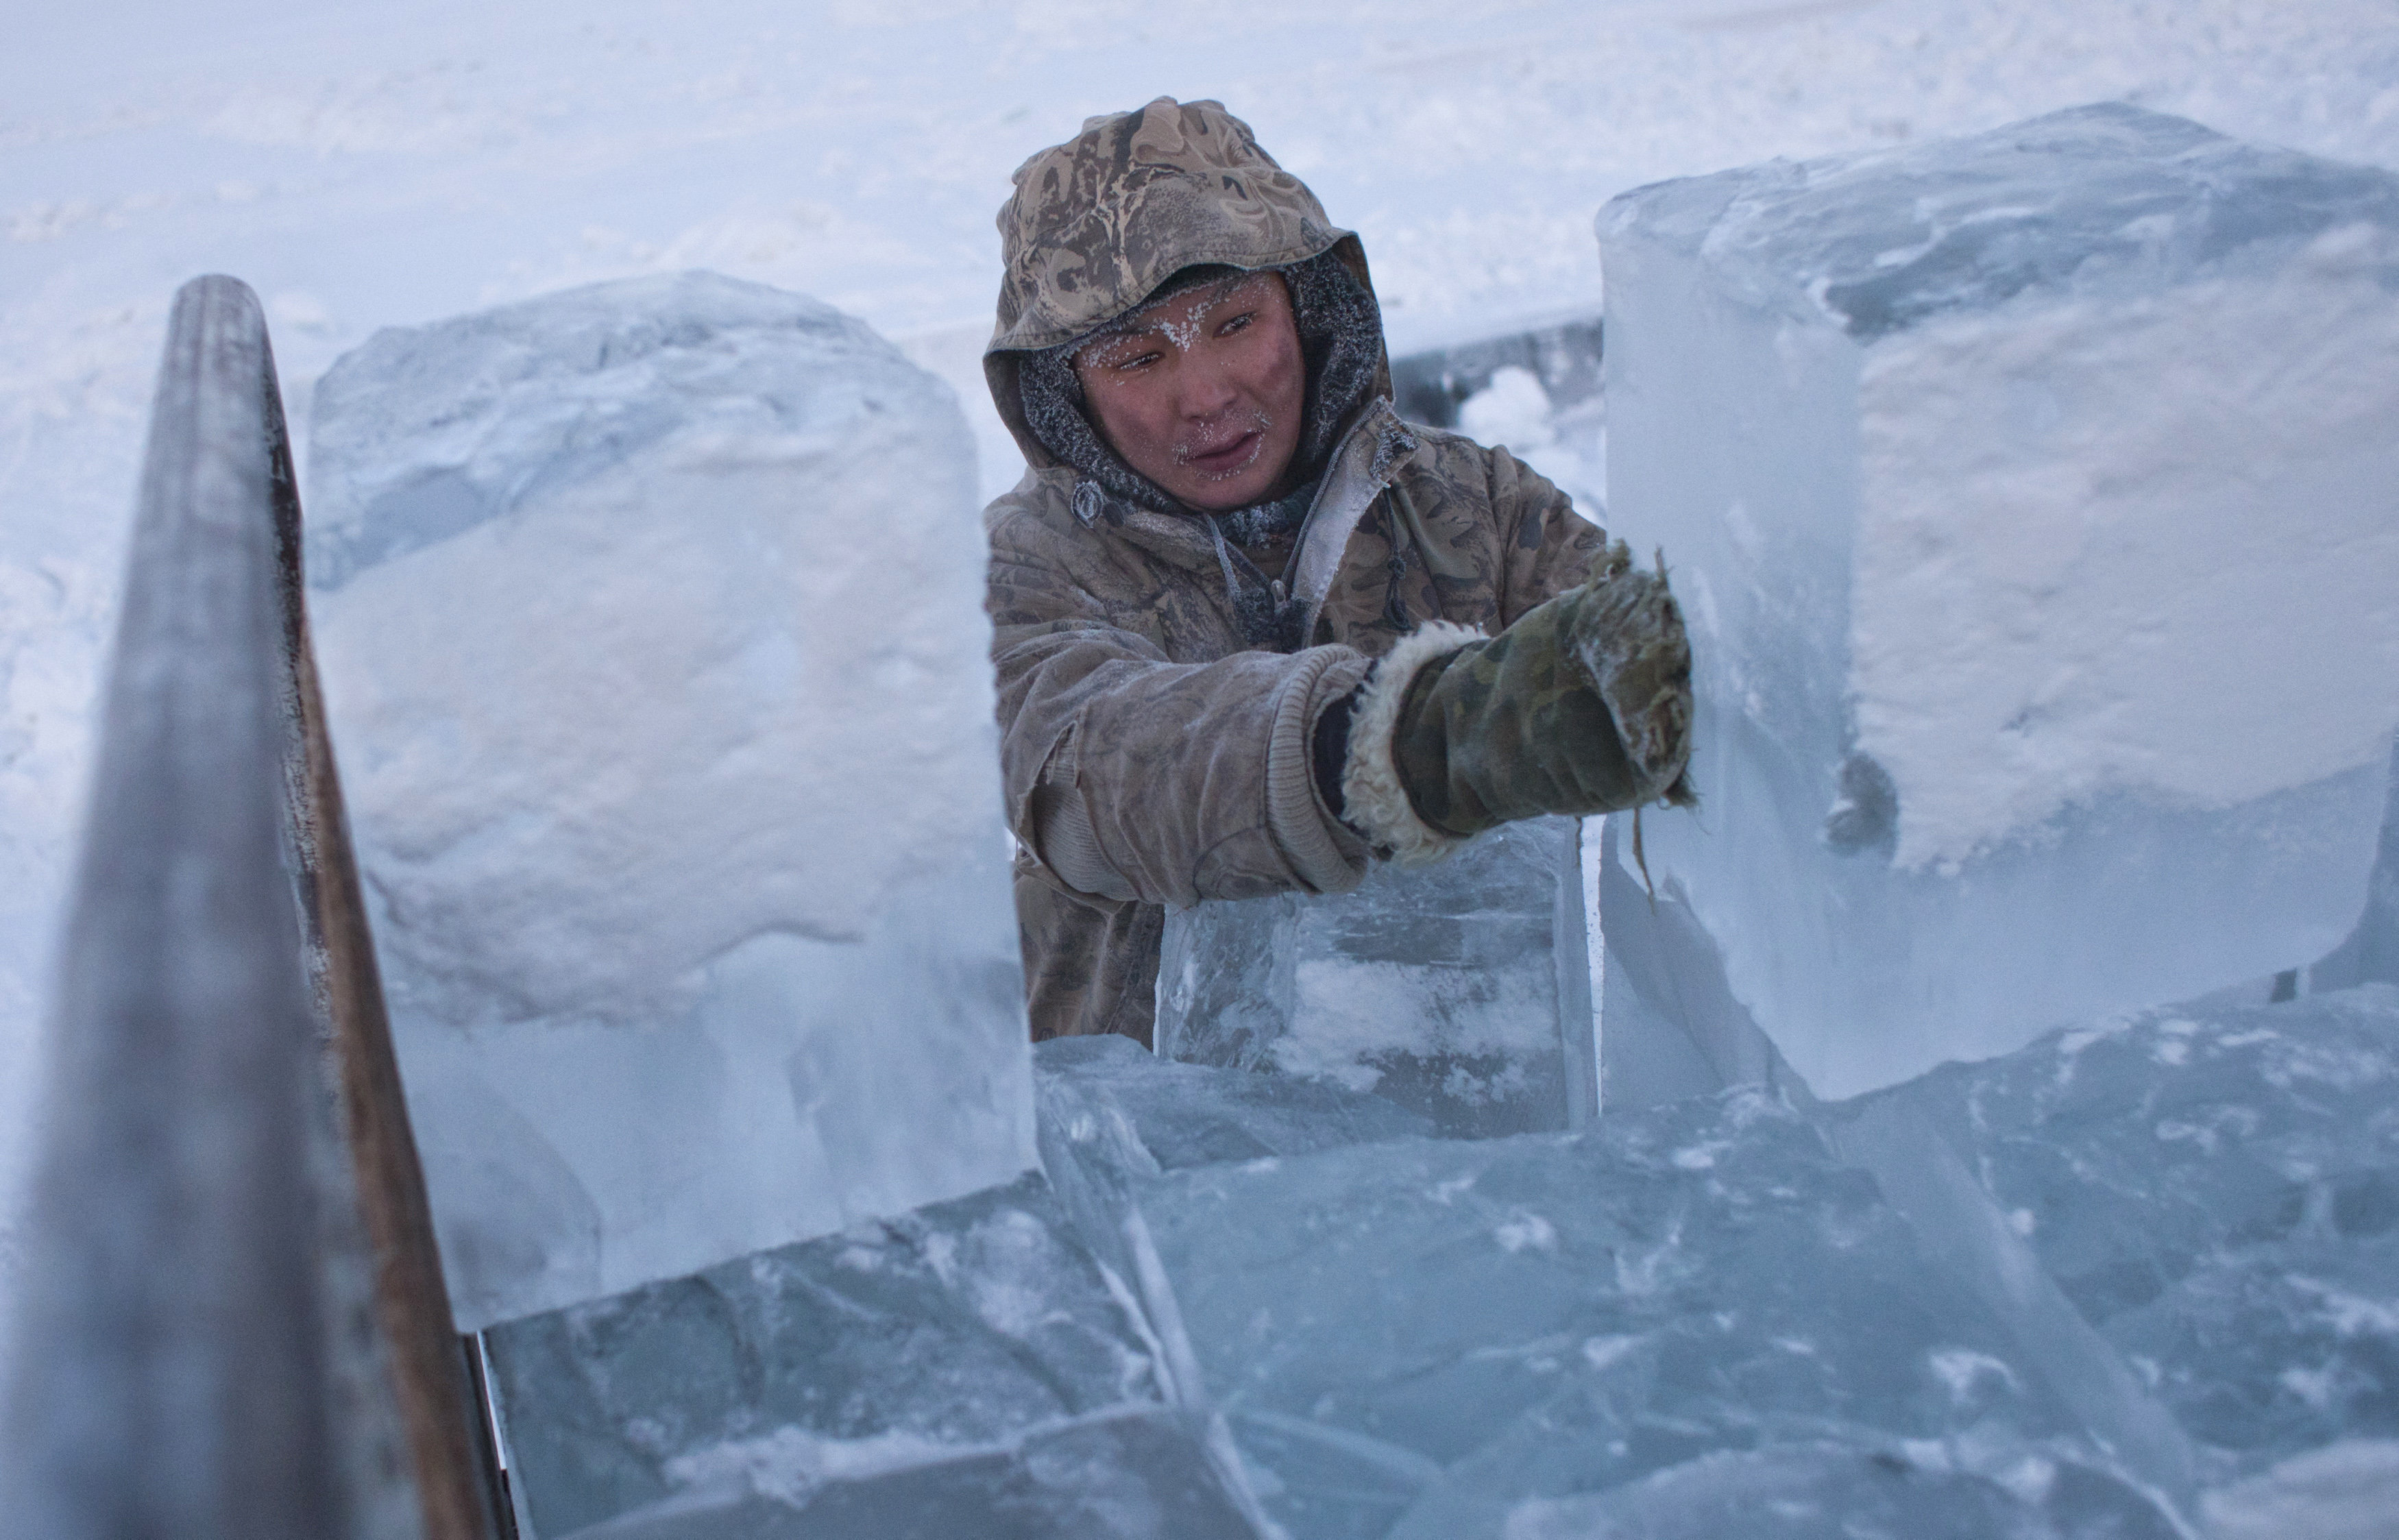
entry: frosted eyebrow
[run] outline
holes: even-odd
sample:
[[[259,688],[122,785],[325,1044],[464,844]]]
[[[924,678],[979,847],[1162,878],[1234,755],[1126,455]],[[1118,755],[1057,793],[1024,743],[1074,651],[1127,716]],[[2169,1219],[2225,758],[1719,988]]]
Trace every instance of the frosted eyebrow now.
[[[1179,351],[1186,351],[1217,309],[1247,287],[1271,276],[1264,273],[1242,272],[1232,274],[1200,289],[1184,290],[1153,303],[1111,324],[1073,354],[1073,363],[1105,366],[1111,349],[1150,335],[1172,344]],[[1205,293],[1205,300],[1185,320],[1157,314],[1168,306],[1186,303],[1194,293]]]

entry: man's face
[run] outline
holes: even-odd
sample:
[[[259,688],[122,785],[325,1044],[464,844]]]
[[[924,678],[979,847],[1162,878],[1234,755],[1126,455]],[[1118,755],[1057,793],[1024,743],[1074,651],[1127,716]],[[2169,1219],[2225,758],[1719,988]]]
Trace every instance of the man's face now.
[[[1192,507],[1217,512],[1250,506],[1278,490],[1298,444],[1305,401],[1305,368],[1285,284],[1270,273],[1236,277],[1186,292],[1134,316],[1126,328],[1085,345],[1073,359],[1084,395],[1106,440],[1132,467]]]

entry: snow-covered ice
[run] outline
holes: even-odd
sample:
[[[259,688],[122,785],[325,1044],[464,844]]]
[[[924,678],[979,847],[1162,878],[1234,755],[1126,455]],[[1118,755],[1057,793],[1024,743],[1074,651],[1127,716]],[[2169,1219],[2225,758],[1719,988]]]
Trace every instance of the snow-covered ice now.
[[[1029,1076],[997,783],[971,448],[949,392],[858,322],[805,297],[698,273],[598,286],[374,338],[323,377],[313,411],[307,561],[319,653],[415,1123],[462,1327],[609,1292],[1010,1180],[1033,1163]]]
[[[1313,1078],[1376,1094],[1425,1114],[1441,1133],[1469,1137],[1582,1127],[1597,1113],[1598,1046],[1579,820],[1548,817],[1502,827],[1427,868],[1377,867],[1353,893],[1321,897],[1293,894],[1199,905],[1168,913],[1159,972],[1157,1043],[1164,1058]]]
[[[1702,811],[1650,820],[1648,867],[1719,943],[1732,991],[1818,1094],[1840,1097],[1908,1077],[1944,1060],[2003,1053],[2058,1022],[2180,997],[2312,961],[2343,939],[2364,905],[2399,702],[2399,176],[2230,141],[2182,119],[2101,105],[1942,143],[1666,182],[1619,197],[1599,219],[1606,272],[1607,509],[1614,533],[1665,550],[1694,629],[1701,709],[1694,768]]]

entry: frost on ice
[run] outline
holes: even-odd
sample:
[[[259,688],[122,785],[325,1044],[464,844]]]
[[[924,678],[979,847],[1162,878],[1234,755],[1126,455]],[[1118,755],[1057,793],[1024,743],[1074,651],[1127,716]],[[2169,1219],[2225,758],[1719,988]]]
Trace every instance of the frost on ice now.
[[[1011,1180],[1033,1162],[1030,1091],[996,770],[971,444],[949,392],[859,323],[804,297],[698,273],[599,286],[373,339],[337,364],[318,388],[310,462],[309,600],[400,1050],[460,1325],[468,1327],[599,1295]]]
[[[1609,522],[1637,547],[1663,546],[1694,630],[1701,709],[1693,770],[1703,811],[1651,821],[1648,866],[1718,946],[1732,992],[1819,1094],[1850,1095],[1950,1060],[2006,1052],[2053,1023],[2196,993],[2312,961],[2343,939],[2363,906],[2399,701],[2399,176],[2230,142],[2186,121],[2108,105],[1902,151],[1751,169],[1635,190],[1605,209]]]

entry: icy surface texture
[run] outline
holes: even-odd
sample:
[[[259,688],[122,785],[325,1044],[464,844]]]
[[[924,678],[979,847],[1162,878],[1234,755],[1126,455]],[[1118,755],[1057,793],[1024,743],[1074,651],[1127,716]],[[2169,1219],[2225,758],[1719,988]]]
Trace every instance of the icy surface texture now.
[[[1720,946],[1731,991],[1819,1095],[1840,1097],[1904,1080],[1942,1060],[2009,1052],[2051,1027],[2304,965],[2342,939],[2362,909],[2399,705],[2399,177],[2234,142],[2182,120],[2113,106],[2078,109],[1964,140],[1657,184],[1619,197],[1599,217],[1607,283],[1608,514],[1613,532],[1666,553],[1693,630],[1701,704],[1693,772],[1705,811],[1649,820],[1648,867]]]
[[[460,1325],[468,1327],[586,1299],[1009,1181],[1033,1163],[1031,1098],[996,763],[971,449],[949,392],[858,323],[806,297],[698,273],[603,285],[374,339],[336,364],[317,390],[310,469],[310,605],[400,1049]]]
[[[1164,1060],[1121,1035],[1054,1038],[1034,1048],[1037,1077],[1043,1093],[1064,1086],[1104,1096],[1123,1114],[1150,1160],[1163,1169],[1310,1153],[1318,1149],[1431,1134],[1429,1118],[1370,1093],[1356,1092],[1329,1082],[1204,1067]]]
[[[1211,902],[1168,913],[1161,962],[1157,1041],[1161,1058],[1320,1079],[1423,1113],[1440,1133],[1471,1138],[1583,1126],[1597,1109],[1596,1048],[1578,820],[1550,817],[1500,827],[1437,864],[1410,870],[1380,865],[1352,894]]]
[[[496,1329],[489,1338],[517,1481],[538,1533],[554,1537],[589,1529],[617,1536],[924,1536],[1254,1537],[1191,1421],[1171,1403],[1156,1344],[1120,1285],[1102,1273],[1040,1176],[1029,1175],[1014,1184]]]
[[[1118,1040],[1054,1041],[1034,1053],[1046,1181],[1038,1179],[502,1329],[494,1341],[521,1480],[581,1495],[568,1517],[617,1540],[925,1533],[1258,1535],[1254,1502],[1295,1540],[1515,1540],[1574,1536],[2164,1540],[2177,1533],[2059,1365],[2039,1312],[2000,1306],[1962,1277],[1982,1262],[1938,1214],[1926,1221],[1851,1161],[1861,1128],[1926,1128],[1917,1158],[1990,1186],[2001,1222],[2086,1318],[2095,1357],[2123,1356],[2202,1444],[2204,1491],[2189,1509],[2218,1537],[2379,1534],[2399,1462],[2399,987],[2370,985],[2280,1005],[2158,1011],[2052,1036],[2004,1058],[1808,1114],[1751,1087],[1612,1116],[1585,1134],[1427,1140],[1420,1115],[1319,1080],[1168,1061]]]
[[[1815,1524],[1773,1533],[1830,1535],[1851,1511],[1959,1512],[1958,1535],[2076,1533],[2119,1520],[2126,1536],[2167,1533],[2145,1501],[2099,1469],[2071,1416],[2027,1366],[2007,1331],[1944,1272],[1862,1173],[1840,1167],[1807,1121],[1755,1091],[1737,1091],[1604,1123],[1592,1134],[1463,1141],[1409,1140],[1171,1173],[1144,1185],[1141,1196],[1210,1388],[1228,1415],[1267,1509],[1297,1537],[1721,1533],[1727,1491],[1818,1509]]]
[[[2094,1028],[2070,1030],[1988,1065],[1946,1068],[1886,1096],[1918,1105],[1971,1161],[2080,1311],[2155,1382],[2158,1395],[2213,1458],[2215,1476],[2243,1475],[2342,1439],[2399,1439],[2399,987],[2372,984],[2276,1005],[2213,1010],[2155,1010]]]

